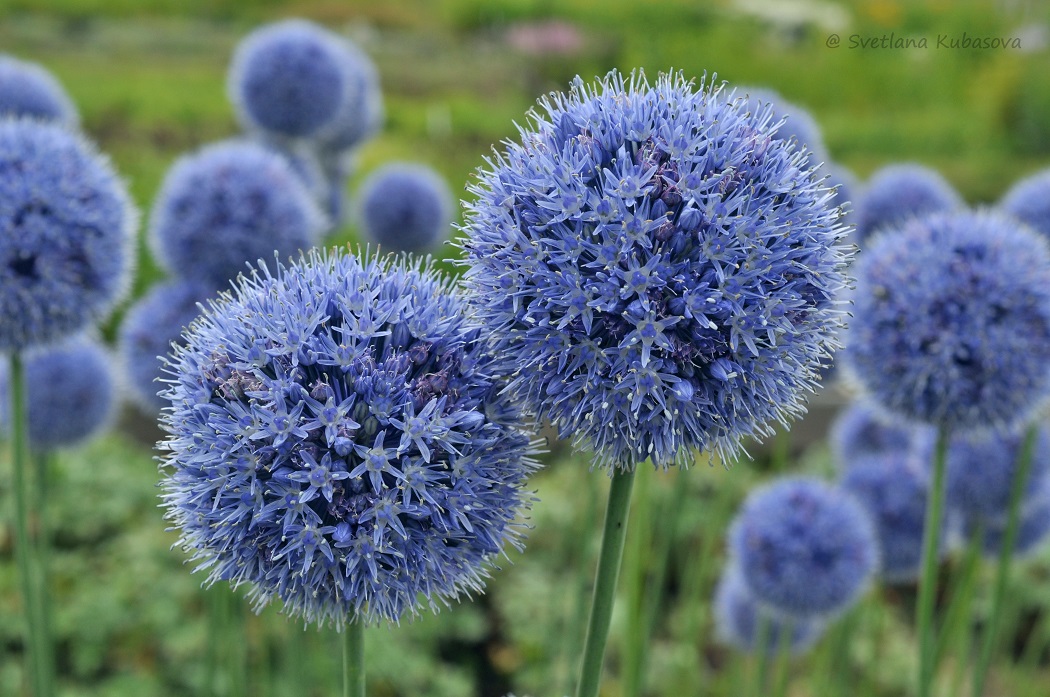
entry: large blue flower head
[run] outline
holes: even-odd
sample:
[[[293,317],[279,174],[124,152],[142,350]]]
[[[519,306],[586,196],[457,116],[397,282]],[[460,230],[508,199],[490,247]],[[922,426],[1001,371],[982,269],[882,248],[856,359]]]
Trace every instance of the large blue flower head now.
[[[812,478],[794,477],[783,479],[755,490],[748,497],[730,528],[728,543],[732,561],[739,565],[742,579],[757,602],[780,614],[800,618],[829,616],[843,610],[858,598],[877,571],[879,562],[877,535],[870,516],[858,500],[846,491]]]
[[[129,394],[140,408],[148,414],[157,414],[168,402],[157,394],[164,387],[160,381],[164,374],[162,357],[170,353],[172,344],[181,342],[184,329],[201,313],[198,304],[205,302],[208,297],[217,293],[212,287],[192,281],[174,280],[158,284],[129,308],[125,314],[118,333],[119,352]]]
[[[1050,250],[1045,239],[1008,217],[990,212],[958,212],[913,219],[898,230],[878,236],[853,267],[857,278],[853,315],[842,354],[879,406],[910,419],[956,430],[1002,428],[1026,418],[1050,389]]]
[[[294,19],[267,25],[253,32],[240,43],[234,54],[228,77],[228,92],[241,120],[247,130],[262,130],[277,136],[292,138],[312,138],[334,128],[338,116],[358,97],[355,77],[347,68],[353,64],[344,41],[328,30],[312,22]]]
[[[753,110],[762,110],[765,105],[772,105],[773,121],[783,121],[773,137],[779,140],[793,140],[805,147],[813,164],[817,165],[828,160],[828,156],[819,124],[809,111],[785,99],[775,90],[758,87],[739,88],[748,95],[748,107]]]
[[[75,446],[101,432],[110,425],[119,400],[115,372],[109,352],[96,340],[80,335],[58,343],[33,349],[27,354],[25,376],[28,389],[26,404],[28,441],[31,448],[38,451]],[[0,368],[0,420],[6,429],[9,419],[8,377],[6,365]]]
[[[930,213],[952,211],[962,208],[964,204],[961,198],[952,187],[938,172],[921,165],[908,163],[886,166],[874,173],[855,202],[852,222],[855,226],[855,243],[866,247],[868,238],[878,230],[899,227],[911,218],[920,217]]]
[[[743,651],[751,653],[767,652],[774,655],[785,648],[791,653],[797,655],[806,651],[822,636],[825,624],[821,619],[812,617],[799,618],[785,617],[759,605],[750,594],[738,568],[731,564],[725,571],[716,586],[713,604],[713,612],[717,633],[720,639],[729,645]],[[788,646],[781,646],[786,641]]]
[[[838,212],[827,205],[830,195],[794,143],[774,139],[769,108],[753,109],[714,86],[695,87],[680,75],[661,76],[653,87],[638,73],[627,79],[614,72],[592,87],[577,79],[569,94],[554,94],[540,104],[547,114],[531,113],[532,124],[479,174],[465,224],[466,280],[483,321],[494,330],[494,350],[517,395],[579,445],[594,449],[601,465],[630,468],[649,458],[658,466],[684,461],[692,448],[732,451],[742,436],[768,433],[768,422],[797,413],[839,326],[841,313],[833,298],[844,283]]]
[[[463,592],[479,590],[488,562],[521,538],[517,517],[532,499],[522,486],[534,467],[529,439],[518,427],[519,419],[487,369],[480,325],[467,317],[465,304],[430,267],[410,268],[403,261],[365,260],[313,251],[296,263],[243,277],[193,324],[171,360],[170,402],[161,419],[166,431],[163,491],[169,518],[180,531],[182,544],[215,580],[252,584],[250,594],[260,607],[277,596],[290,614],[339,626],[355,616],[369,622],[417,614],[422,604],[434,608]]]
[[[434,170],[424,165],[412,163],[393,163],[384,166],[372,173],[362,185],[359,194],[359,216],[363,230],[368,239],[380,245],[381,249],[399,252],[420,252],[433,248],[447,237],[451,225],[453,208],[451,192],[445,180]]]
[[[829,443],[835,463],[842,471],[848,470],[857,461],[863,458],[891,453],[924,450],[931,452],[936,433],[932,428],[908,423],[883,412],[866,400],[858,399],[845,408],[832,423],[829,434]]]
[[[863,455],[851,463],[841,479],[841,487],[855,495],[868,512],[874,522],[879,544],[881,561],[879,573],[882,578],[895,582],[916,580],[920,575],[924,525],[930,482],[927,468],[929,451],[913,449],[895,449],[876,454]],[[940,543],[942,553],[948,549],[950,522],[955,516],[944,515]]]
[[[77,127],[79,120],[78,114],[75,106],[63,87],[51,73],[38,64],[18,59],[12,56],[0,54],[0,117],[29,117],[40,120],[57,122],[70,127]]]
[[[178,160],[166,175],[151,212],[150,233],[155,259],[173,275],[196,280],[216,288],[224,287],[251,262],[276,253],[284,257],[315,246],[326,224],[318,205],[285,159],[261,145],[245,141],[233,141],[213,144]]]
[[[29,119],[0,119],[0,352],[21,350],[31,345],[47,343],[68,336],[105,317],[128,286],[132,257],[132,242],[137,218],[124,185],[107,161],[81,138],[61,126]]]
[[[1039,172],[1019,181],[1004,195],[999,204],[1000,208],[1020,220],[1045,236],[1050,237],[1050,169]]]

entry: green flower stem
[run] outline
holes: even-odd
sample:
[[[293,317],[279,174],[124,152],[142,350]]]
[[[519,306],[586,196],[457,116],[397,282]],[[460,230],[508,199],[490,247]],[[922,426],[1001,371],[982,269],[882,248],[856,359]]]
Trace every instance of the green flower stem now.
[[[945,493],[945,467],[949,437],[948,430],[942,426],[938,431],[935,449],[930,494],[924,524],[922,574],[920,579],[916,623],[920,649],[918,697],[930,697],[935,670],[936,648],[937,644],[933,624],[934,601],[936,596],[941,525]]]
[[[972,696],[979,697],[983,692],[992,652],[997,641],[1000,621],[1009,573],[1009,567],[1013,553],[1020,521],[1020,512],[1024,489],[1028,479],[1038,428],[1033,424],[1026,432],[1019,459],[1015,468],[1011,489],[1006,530],[1000,546],[991,611],[978,660],[973,675]]]
[[[364,624],[358,619],[354,619],[347,624],[343,631],[343,697],[365,697]]]
[[[595,697],[599,694],[602,666],[615,598],[615,592],[624,547],[631,494],[635,477],[636,469],[626,471],[617,469],[612,475],[600,554],[585,645],[576,697]]]
[[[633,496],[633,516],[634,522],[624,555],[625,576],[624,581],[624,594],[626,602],[622,680],[624,697],[638,697],[641,691],[644,674],[643,668],[644,648],[648,638],[644,631],[644,598],[649,566],[649,553],[651,541],[649,537],[651,507],[649,502],[652,473],[644,472],[636,475],[637,496]],[[649,587],[650,592],[656,589]]]
[[[12,464],[14,477],[16,556],[21,581],[26,627],[26,642],[28,650],[28,671],[33,697],[50,697],[53,675],[49,636],[42,597],[46,591],[37,548],[33,543],[30,531],[31,504],[35,499],[30,490],[27,471],[30,467],[27,434],[25,369],[21,357],[16,351],[10,355],[9,389],[11,421]]]

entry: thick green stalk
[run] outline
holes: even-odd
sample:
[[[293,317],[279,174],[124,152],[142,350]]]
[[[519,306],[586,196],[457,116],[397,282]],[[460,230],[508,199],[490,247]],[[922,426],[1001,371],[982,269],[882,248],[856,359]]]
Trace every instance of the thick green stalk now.
[[[576,697],[595,697],[599,694],[602,666],[615,598],[615,593],[624,547],[631,494],[635,477],[635,469],[627,470],[615,470],[612,477],[590,615]]]
[[[633,497],[633,526],[624,555],[625,576],[624,581],[624,591],[626,609],[623,643],[624,648],[622,678],[624,697],[638,697],[642,689],[643,673],[642,665],[644,646],[648,639],[644,631],[643,607],[648,567],[650,508],[649,502],[651,473],[642,473],[636,476],[636,484],[639,494]]]
[[[933,613],[936,596],[941,525],[945,493],[945,467],[949,437],[948,430],[942,426],[938,431],[934,459],[930,493],[924,524],[922,573],[919,588],[916,622],[920,649],[919,684],[919,697],[930,697],[935,670],[936,640],[933,624]]]
[[[980,654],[973,674],[972,693],[973,697],[980,697],[983,691],[992,652],[998,637],[999,625],[1009,572],[1009,568],[1014,549],[1020,521],[1020,512],[1024,490],[1028,479],[1038,428],[1033,424],[1026,432],[1019,458],[1015,468],[1011,489],[1006,530],[1000,546],[992,606]]]
[[[347,624],[343,631],[343,697],[365,697],[364,626],[360,619],[354,619]]]

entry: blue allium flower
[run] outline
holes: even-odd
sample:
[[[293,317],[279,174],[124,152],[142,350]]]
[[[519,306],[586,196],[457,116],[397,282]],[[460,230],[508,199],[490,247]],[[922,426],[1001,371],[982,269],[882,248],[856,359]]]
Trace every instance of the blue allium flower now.
[[[490,374],[481,346],[482,326],[466,316],[464,302],[429,267],[411,268],[398,261],[358,259],[312,251],[299,262],[239,278],[232,294],[223,294],[190,328],[184,345],[175,348],[162,423],[168,432],[163,488],[168,517],[181,532],[181,543],[214,581],[251,584],[250,594],[260,607],[277,596],[290,614],[339,626],[354,616],[368,622],[418,614],[421,604],[434,608],[465,591],[479,591],[487,566],[509,544],[519,546],[520,532],[516,518],[532,500],[522,485],[534,469],[529,438],[518,428],[519,419]]]
[[[384,166],[372,173],[362,184],[358,194],[360,220],[365,236],[385,250],[415,252],[421,252],[434,247],[447,237],[452,220],[453,208],[451,192],[444,179],[432,169],[424,165],[409,163],[393,163]]]
[[[115,372],[109,353],[98,341],[79,335],[59,343],[34,349],[27,353],[25,372],[27,388],[26,412],[28,441],[31,448],[38,451],[74,446],[103,431],[110,425],[118,402]],[[8,375],[6,364],[0,370],[0,413],[5,429],[9,423]]]
[[[164,374],[162,356],[169,354],[173,343],[180,343],[183,331],[200,312],[198,305],[217,292],[213,288],[193,281],[175,280],[158,284],[128,309],[119,330],[118,341],[119,351],[129,393],[139,407],[146,413],[157,414],[168,402],[157,394],[163,387],[160,381]]]
[[[0,352],[18,350],[37,344],[48,343],[74,333],[106,316],[128,285],[132,253],[131,246],[137,218],[125,188],[107,160],[81,138],[59,125],[27,119],[0,120]]]
[[[315,201],[286,161],[280,156],[255,143],[235,141],[213,144],[177,161],[166,176],[152,210],[150,224],[154,256],[171,274],[199,281],[220,289],[245,269],[247,263],[276,253],[284,257],[315,245],[327,224]]]
[[[79,120],[76,108],[63,87],[51,73],[38,64],[18,59],[11,56],[0,54],[0,117],[29,117],[40,120],[57,122],[69,127],[77,127]]]
[[[1026,556],[1040,549],[1050,535],[1050,479],[1045,477],[1039,490],[1030,492],[1020,511],[1020,518],[1013,553],[1014,558]],[[1005,514],[993,519],[964,519],[964,534],[971,539],[980,529],[982,533],[982,550],[986,556],[993,557],[998,555],[1006,534],[1007,518]]]
[[[830,428],[829,443],[834,461],[843,470],[848,470],[855,461],[868,457],[901,452],[916,451],[931,452],[936,435],[935,430],[925,426],[904,422],[878,409],[866,400],[861,399],[853,402],[838,415]]]
[[[1014,216],[1045,236],[1050,237],[1050,170],[1043,170],[1014,184],[1001,200],[999,205],[1001,209]]]
[[[809,111],[785,99],[775,90],[758,87],[739,88],[748,94],[748,107],[753,110],[760,110],[767,104],[772,106],[774,123],[783,120],[773,137],[782,140],[794,140],[800,145],[804,145],[813,164],[816,165],[829,159],[819,124]]]
[[[835,614],[854,602],[868,585],[879,564],[877,534],[870,517],[859,501],[848,492],[815,479],[794,476],[758,488],[748,496],[730,529],[728,543],[733,562],[739,564],[742,578],[757,603],[783,615],[804,618]]]
[[[348,69],[353,63],[344,41],[319,25],[303,20],[287,20],[267,25],[253,32],[242,41],[235,51],[228,76],[228,92],[246,129],[266,131],[274,135],[292,138],[316,137],[335,128],[337,119],[353,100],[359,99],[356,77]]]
[[[781,652],[781,643],[788,640],[787,650],[796,656],[809,649],[822,635],[825,623],[813,617],[788,618],[761,607],[750,594],[738,568],[731,565],[720,579],[716,587],[713,605],[713,613],[719,638],[727,644],[740,650],[751,653],[766,651],[775,654]]]
[[[350,40],[340,36],[342,44],[343,71],[346,76],[350,97],[344,101],[343,107],[335,117],[333,125],[320,134],[319,148],[321,152],[337,156],[353,150],[375,135],[380,129],[384,116],[384,108],[378,73],[372,60]]]
[[[859,456],[844,473],[840,486],[855,495],[868,512],[875,525],[880,551],[880,577],[893,582],[916,580],[920,575],[922,555],[924,524],[930,485],[928,469],[929,452],[900,448]],[[948,547],[950,521],[953,517],[946,514],[942,520],[940,542],[942,554]]]
[[[772,138],[770,109],[754,109],[711,85],[694,86],[680,75],[660,77],[653,87],[638,73],[627,79],[613,72],[592,88],[577,78],[569,94],[554,94],[540,104],[547,114],[531,113],[532,124],[479,174],[465,224],[466,280],[484,323],[493,329],[493,348],[516,396],[580,445],[592,448],[603,466],[630,468],[650,457],[658,467],[685,460],[692,447],[731,452],[742,436],[768,433],[768,421],[796,415],[839,326],[841,311],[833,298],[844,284],[837,212],[827,206],[830,195],[795,144]]]
[[[878,230],[898,227],[910,219],[931,213],[952,211],[963,207],[963,201],[948,182],[936,171],[917,164],[898,164],[886,166],[874,173],[855,202],[852,221],[855,226],[855,242],[865,247],[869,237]]]
[[[990,212],[959,212],[909,220],[900,231],[879,236],[852,267],[857,277],[853,313],[843,354],[855,373],[880,406],[912,420],[948,427],[951,431],[1005,427],[1026,417],[1050,389],[1050,255],[1045,239],[1008,217]]]

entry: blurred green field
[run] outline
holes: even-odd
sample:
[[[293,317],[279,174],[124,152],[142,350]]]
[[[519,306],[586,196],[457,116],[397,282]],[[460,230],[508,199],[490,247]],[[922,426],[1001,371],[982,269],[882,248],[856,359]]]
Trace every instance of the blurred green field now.
[[[391,159],[418,159],[437,168],[460,193],[495,143],[511,137],[538,95],[565,87],[571,78],[642,67],[650,76],[672,67],[693,76],[714,75],[733,84],[769,86],[815,113],[832,156],[862,177],[887,163],[910,159],[936,167],[974,204],[993,202],[1018,178],[1050,163],[1050,8],[1021,0],[873,0],[772,2],[669,0],[653,3],[624,0],[388,0],[4,0],[0,5],[0,46],[4,52],[40,62],[59,76],[81,110],[83,125],[129,181],[145,220],[162,176],[178,155],[238,131],[225,91],[225,66],[238,39],[261,22],[289,16],[309,17],[345,32],[374,58],[380,71],[388,116],[382,134],[362,149],[350,191],[372,169]],[[336,695],[339,676],[337,643],[328,631],[302,630],[270,607],[257,618],[223,588],[201,593],[157,510],[151,426],[128,415],[120,432],[58,460],[50,505],[56,528],[52,559],[63,697],[189,696],[207,694],[209,656],[218,657],[217,695],[236,694],[229,677],[246,665],[247,695]],[[529,694],[556,697],[569,693],[580,643],[583,585],[592,573],[607,478],[587,470],[588,460],[554,444],[535,483],[538,497],[526,554],[513,554],[484,596],[435,617],[367,633],[371,694],[381,697]],[[636,493],[621,607],[614,618],[607,668],[607,695],[616,697],[630,668],[621,640],[626,611],[650,613],[655,631],[646,681],[650,696],[753,694],[754,663],[715,644],[707,603],[720,568],[726,522],[750,486],[775,470],[829,472],[828,455],[820,442],[804,449],[786,437],[729,470],[699,462],[691,472],[644,473]],[[828,634],[815,652],[789,667],[789,695],[863,694],[884,697],[913,694],[916,650],[910,628],[914,589],[877,590]],[[989,695],[1043,696],[1050,681],[1050,554],[1015,567],[1002,654],[994,665]],[[10,530],[0,528],[0,695],[18,695],[22,650]],[[880,37],[895,36],[1024,36],[1027,49],[849,49],[848,36]],[[566,55],[533,55],[507,46],[511,27],[552,19],[566,20],[582,35],[582,47]],[[208,603],[219,603],[247,626],[224,637],[208,632]],[[963,642],[949,650],[942,676],[945,695],[968,667]],[[136,294],[159,276],[142,244]],[[987,611],[987,578],[982,578],[975,616]],[[666,590],[659,604],[647,608],[645,599],[654,584]],[[0,459],[0,488],[9,481],[9,462]],[[832,32],[844,38],[838,49],[825,45]],[[337,238],[356,241],[352,223]]]

